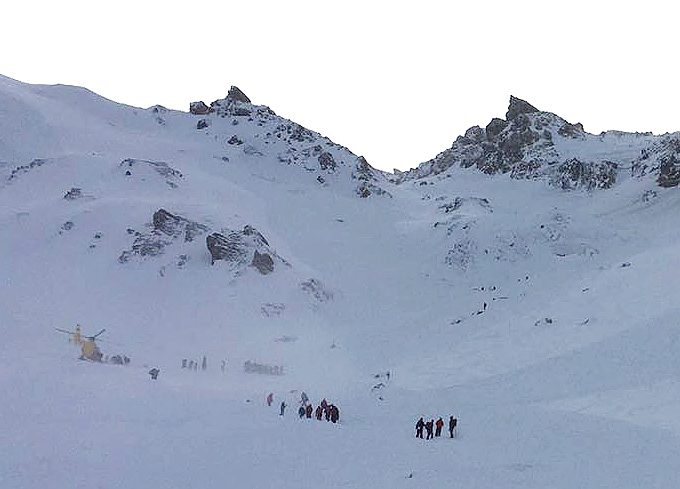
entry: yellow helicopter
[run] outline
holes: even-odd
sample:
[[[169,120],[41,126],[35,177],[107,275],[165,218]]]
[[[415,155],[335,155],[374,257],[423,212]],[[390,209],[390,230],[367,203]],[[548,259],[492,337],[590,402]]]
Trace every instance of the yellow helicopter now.
[[[76,325],[75,331],[69,331],[57,328],[54,328],[59,332],[65,333],[70,335],[69,342],[73,343],[81,347],[81,354],[80,359],[98,362],[102,362],[103,355],[95,341],[97,337],[104,333],[105,329],[100,330],[99,332],[91,336],[83,335],[81,329],[80,325]]]

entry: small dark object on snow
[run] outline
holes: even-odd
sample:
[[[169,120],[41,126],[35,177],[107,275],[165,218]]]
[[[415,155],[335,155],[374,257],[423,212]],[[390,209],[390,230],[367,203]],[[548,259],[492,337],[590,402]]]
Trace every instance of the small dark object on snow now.
[[[158,368],[153,368],[148,372],[151,377],[152,380],[156,380],[160,371]]]

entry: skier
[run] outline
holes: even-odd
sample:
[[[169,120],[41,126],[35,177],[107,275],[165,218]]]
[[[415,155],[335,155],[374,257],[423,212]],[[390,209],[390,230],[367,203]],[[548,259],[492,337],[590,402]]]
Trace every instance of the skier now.
[[[159,369],[154,367],[148,372],[151,377],[152,380],[156,380],[160,371]]]
[[[416,438],[423,438],[423,431],[425,424],[422,416],[417,422],[416,425]]]
[[[443,419],[440,417],[436,422],[436,428],[435,435],[436,437],[440,437],[441,436],[441,432],[444,425]]]
[[[305,407],[301,406],[300,407],[298,411],[299,418],[302,419],[304,417],[306,412]]]
[[[280,407],[280,416],[284,416],[284,413],[285,409],[287,406],[285,403],[285,401],[282,401]]]
[[[339,410],[336,405],[332,405],[330,408],[331,412],[331,420],[335,425],[339,419]]]
[[[319,405],[316,409],[315,414],[317,420],[321,420],[322,419],[323,411],[322,407],[320,406]]]
[[[269,393],[266,398],[267,405],[270,406],[273,402],[273,393]]]
[[[425,424],[426,432],[427,430],[426,440],[432,439],[433,437],[433,430],[434,420],[431,420],[426,423]]]
[[[312,417],[313,409],[311,404],[308,404],[305,411],[306,411],[306,417],[309,419],[313,418]]]
[[[454,438],[454,431],[456,427],[457,423],[457,418],[455,418],[452,416],[450,416],[449,423],[449,428],[450,438]]]

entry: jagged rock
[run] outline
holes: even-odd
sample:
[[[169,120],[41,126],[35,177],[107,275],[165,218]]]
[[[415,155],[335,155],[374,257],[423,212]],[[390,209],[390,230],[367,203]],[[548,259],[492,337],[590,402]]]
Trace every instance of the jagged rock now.
[[[197,126],[196,126],[198,130],[204,129],[210,126],[210,121],[207,119],[202,119],[198,121]]]
[[[74,187],[69,190],[66,193],[63,198],[70,201],[76,200],[82,197],[82,190],[83,189]]]
[[[244,142],[235,135],[233,135],[227,142],[228,144],[233,145],[240,145]]]
[[[327,152],[323,152],[318,156],[318,160],[321,170],[328,171],[334,171],[336,168],[336,163],[332,155]]]
[[[232,233],[228,236],[218,233],[212,233],[206,237],[206,243],[211,256],[211,264],[213,264],[217,261],[222,260],[232,262],[237,262],[241,260],[245,254],[242,244],[235,233]]]
[[[491,122],[486,126],[486,135],[489,140],[493,139],[499,134],[507,127],[509,123],[503,119],[497,118],[493,118]]]
[[[274,262],[271,256],[267,253],[260,253],[256,250],[255,250],[251,265],[257,269],[261,274],[266,275],[274,271]]]
[[[235,86],[231,86],[227,95],[227,99],[236,101],[244,103],[251,103],[251,101],[239,88]]]
[[[146,228],[150,230],[142,233],[128,228],[127,233],[135,236],[131,249],[123,251],[117,260],[121,263],[126,263],[135,255],[143,258],[157,256],[162,254],[165,247],[173,243],[173,241],[182,237],[184,242],[190,242],[194,240],[196,236],[203,234],[208,231],[208,227],[204,225],[177,215],[172,214],[164,209],[160,209],[153,214],[151,225]]]
[[[183,234],[185,242],[191,242],[195,237],[208,231],[206,226],[182,217],[172,214],[161,208],[153,214],[153,226],[154,230],[169,236],[177,237]]]
[[[555,186],[564,190],[573,190],[578,188],[582,188],[586,190],[601,189],[608,189],[616,182],[616,176],[617,164],[609,161],[597,162],[582,162],[575,157],[562,163],[554,169],[550,179],[550,183]]]
[[[506,114],[506,120],[511,121],[521,114],[525,114],[532,113],[540,111],[539,110],[527,102],[511,95],[508,110]]]
[[[256,245],[260,246],[262,245],[269,246],[269,244],[265,237],[256,229],[250,225],[246,225],[241,233],[245,236],[249,236],[254,238]]]
[[[657,178],[657,182],[659,186],[667,188],[672,187],[677,187],[680,183],[680,160],[674,154],[662,159],[659,169],[659,174]]]
[[[576,138],[582,138],[585,132],[582,123],[571,124],[566,121],[558,130],[558,134],[565,137]]]
[[[202,101],[190,102],[190,113],[196,115],[207,115],[213,110]]]

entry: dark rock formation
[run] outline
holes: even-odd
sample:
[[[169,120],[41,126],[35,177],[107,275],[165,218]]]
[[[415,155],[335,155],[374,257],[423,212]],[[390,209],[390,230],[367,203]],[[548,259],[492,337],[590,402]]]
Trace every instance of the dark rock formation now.
[[[239,88],[235,86],[231,86],[227,95],[227,99],[244,103],[251,103],[251,101]]]
[[[198,101],[196,102],[190,102],[190,113],[196,115],[207,115],[213,110],[202,101]]]
[[[232,135],[232,136],[227,142],[228,144],[233,145],[240,145],[244,142],[235,135]]]
[[[572,158],[556,167],[553,172],[550,178],[550,183],[564,190],[586,189],[584,190],[605,189],[610,188],[616,181],[617,164],[609,161],[595,162],[585,162]]]
[[[486,135],[489,140],[492,140],[499,134],[508,126],[508,122],[502,119],[498,118],[493,118],[491,122],[486,126]]]
[[[318,160],[321,170],[328,171],[334,171],[336,168],[336,163],[332,155],[327,152],[323,152],[318,156]]]
[[[256,250],[255,250],[251,265],[257,269],[261,274],[266,275],[274,271],[274,262],[271,256],[267,253],[260,253]]]
[[[668,188],[671,187],[677,187],[680,183],[680,161],[676,155],[670,155],[662,160],[659,169],[659,174],[657,178],[657,182],[659,186]]]
[[[523,100],[513,96],[511,96],[508,110],[506,114],[506,120],[511,121],[521,114],[527,114],[537,112],[539,110],[527,102]]]
[[[202,119],[198,121],[197,126],[196,126],[198,130],[204,129],[210,126],[210,120],[208,119]]]

